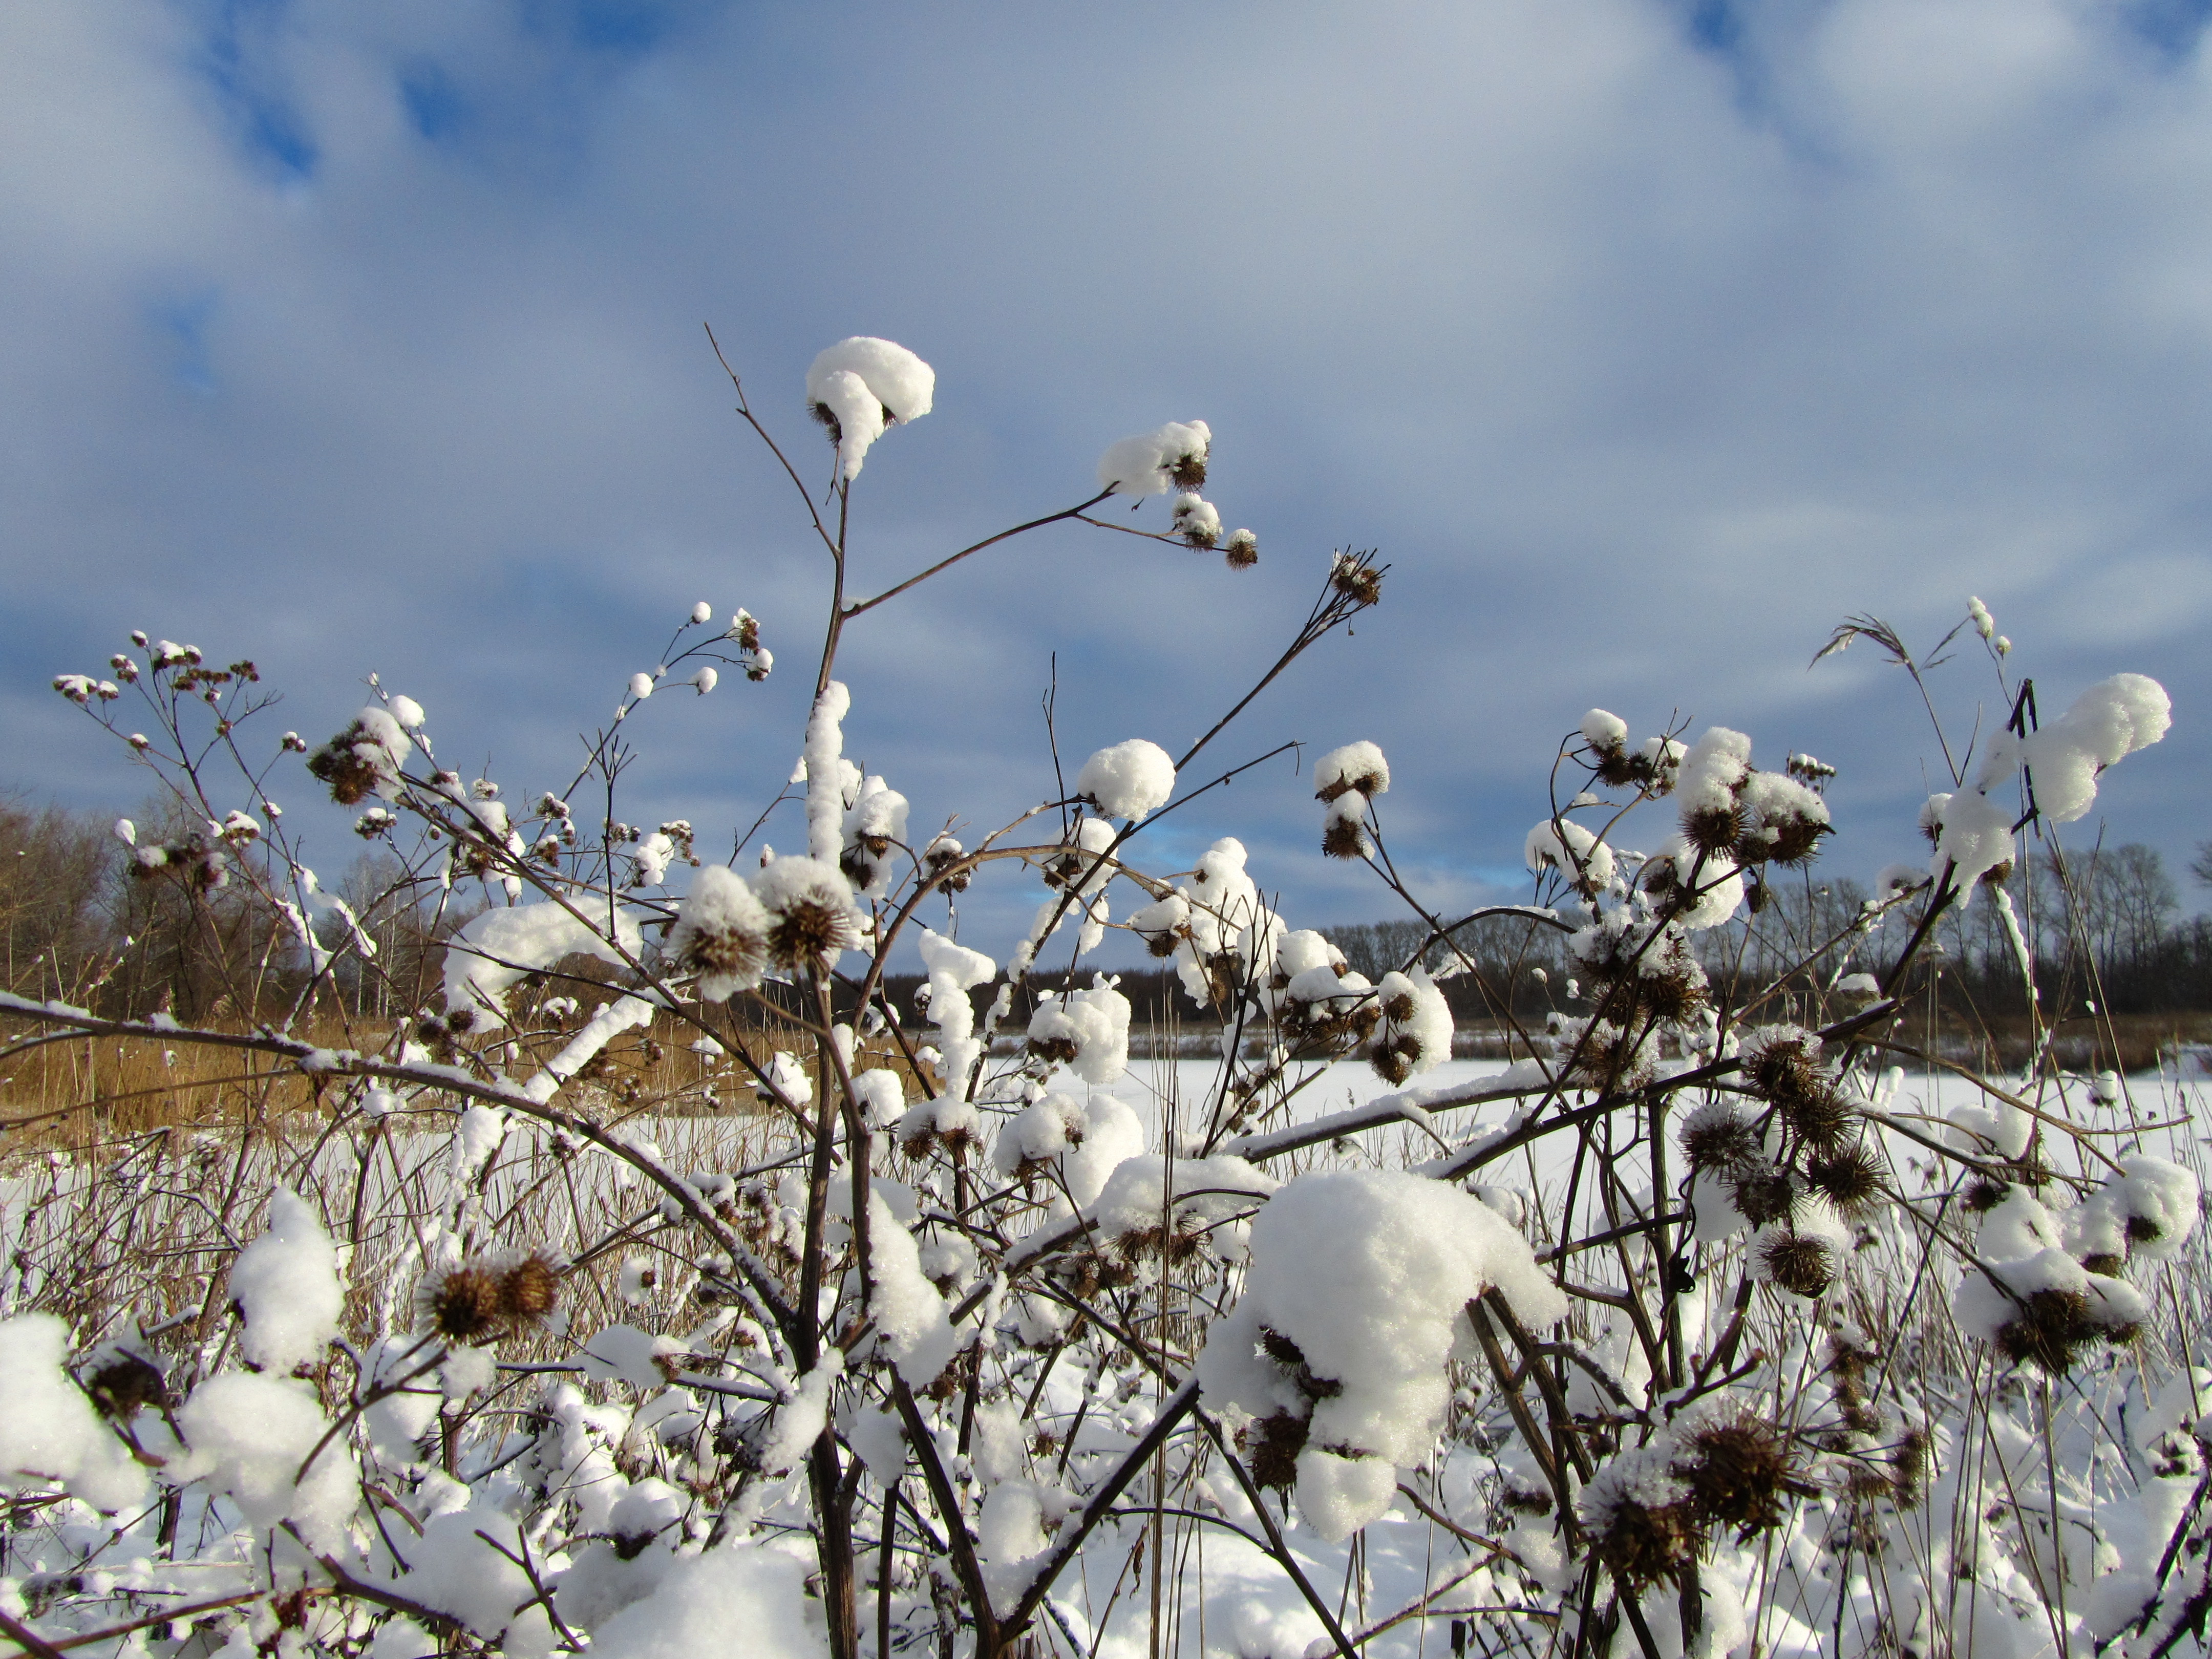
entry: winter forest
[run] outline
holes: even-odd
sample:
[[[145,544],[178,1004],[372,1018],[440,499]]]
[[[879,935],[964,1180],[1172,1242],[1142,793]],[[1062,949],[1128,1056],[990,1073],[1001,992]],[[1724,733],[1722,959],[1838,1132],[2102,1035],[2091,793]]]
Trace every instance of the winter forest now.
[[[1442,542],[1334,536],[1228,419],[1121,420],[1048,400],[1055,344],[1036,337],[1036,422],[1082,429],[1083,465],[996,469],[919,447],[968,394],[952,352],[832,329],[801,349],[716,321],[688,347],[745,466],[744,529],[720,561],[638,556],[612,602],[518,600],[486,614],[394,567],[304,655],[290,600],[212,562],[216,610],[130,582],[86,604],[106,633],[17,636],[3,659],[22,733],[0,824],[0,1659],[2153,1659],[2205,1653],[2212,1622],[2212,1234],[2203,1225],[2212,1077],[2212,855],[2140,802],[2202,804],[2191,703],[2152,605],[2078,628],[2002,564],[1855,574],[1856,604],[1762,585],[1755,606],[1791,677],[1698,678],[1735,653],[1565,565],[1514,629],[1545,634],[1539,703],[1480,717],[1519,807],[1500,864],[1451,759],[1479,653],[1408,666]],[[1786,45],[1723,4],[1678,26],[1753,105]],[[988,529],[951,536],[915,453],[989,499]],[[1424,381],[1396,445],[1427,443],[1464,387]],[[1591,704],[1630,656],[1689,688]],[[531,672],[489,693],[499,629],[530,635]],[[356,580],[309,550],[287,575],[305,593]],[[959,701],[975,688],[1025,722],[1020,748]],[[228,20],[232,98],[264,48]],[[1108,612],[1139,672],[1097,673]],[[337,188],[308,156],[293,210]]]

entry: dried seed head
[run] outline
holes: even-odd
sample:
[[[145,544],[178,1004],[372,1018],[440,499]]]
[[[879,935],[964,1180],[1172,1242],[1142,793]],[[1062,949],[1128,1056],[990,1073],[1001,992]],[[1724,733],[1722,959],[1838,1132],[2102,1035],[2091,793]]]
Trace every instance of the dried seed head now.
[[[100,1413],[115,1422],[128,1422],[143,1407],[166,1406],[168,1395],[162,1373],[142,1356],[117,1349],[107,1355],[84,1378],[83,1388]]]
[[[1656,1583],[1678,1581],[1695,1561],[1701,1540],[1686,1504],[1678,1503],[1652,1506],[1626,1498],[1613,1506],[1605,1525],[1592,1540],[1597,1553],[1624,1586],[1638,1592]]]
[[[507,1322],[502,1304],[502,1275],[498,1267],[473,1257],[456,1266],[426,1276],[416,1288],[416,1320],[444,1339],[475,1346],[498,1334]]]
[[[1711,1102],[1694,1109],[1684,1119],[1680,1139],[1685,1153],[1693,1169],[1723,1170],[1748,1170],[1760,1163],[1762,1149],[1756,1127],[1724,1102]]]
[[[1327,821],[1321,848],[1328,857],[1345,860],[1355,860],[1362,857],[1370,850],[1366,836],[1358,819],[1331,815]]]
[[[2017,1316],[1997,1330],[1996,1340],[2000,1351],[2014,1362],[2034,1364],[2053,1376],[2063,1376],[2069,1367],[2076,1350],[2106,1336],[2106,1330],[2090,1323],[2088,1297],[2080,1291],[2047,1286],[2019,1298]]]
[[[510,1267],[501,1274],[499,1282],[499,1305],[503,1318],[518,1324],[543,1319],[554,1312],[559,1302],[560,1276],[553,1264],[543,1256],[532,1253]]]
[[[1828,1245],[1820,1239],[1788,1233],[1769,1240],[1761,1254],[1761,1263],[1769,1281],[1782,1289],[1808,1299],[1816,1299],[1826,1291],[1834,1279],[1833,1256]]]
[[[1249,1425],[1242,1436],[1247,1455],[1248,1467],[1255,1483],[1263,1488],[1286,1489],[1296,1485],[1297,1456],[1307,1443],[1309,1423],[1284,1411],[1279,1411]]]
[[[1726,806],[1705,806],[1685,813],[1681,819],[1684,836],[1692,848],[1710,854],[1732,850],[1743,835],[1743,821],[1740,809],[1733,805]]]
[[[1731,1195],[1739,1212],[1755,1227],[1787,1219],[1798,1200],[1798,1189],[1790,1173],[1770,1164],[1761,1164],[1753,1167],[1741,1169],[1729,1182]]]
[[[1884,1170],[1880,1156],[1863,1141],[1810,1160],[1807,1167],[1808,1183],[1826,1197],[1840,1212],[1847,1215],[1859,1213],[1878,1196]]]
[[[1779,1103],[1779,1111],[1804,1146],[1830,1153],[1842,1146],[1855,1126],[1856,1112],[1837,1091],[1824,1085]]]
[[[1692,1504],[1700,1519],[1736,1528],[1740,1541],[1778,1524],[1782,1517],[1782,1498],[1795,1474],[1789,1444],[1778,1430],[1747,1413],[1698,1431],[1690,1437],[1687,1458],[1675,1462],[1674,1472],[1690,1486]]]
[[[1232,532],[1224,545],[1224,554],[1227,565],[1233,569],[1246,569],[1256,565],[1259,560],[1255,536],[1248,529],[1240,529]]]
[[[374,791],[383,775],[374,762],[359,751],[369,738],[364,728],[357,721],[313,753],[306,763],[309,773],[329,788],[333,800],[340,805],[354,805]]]

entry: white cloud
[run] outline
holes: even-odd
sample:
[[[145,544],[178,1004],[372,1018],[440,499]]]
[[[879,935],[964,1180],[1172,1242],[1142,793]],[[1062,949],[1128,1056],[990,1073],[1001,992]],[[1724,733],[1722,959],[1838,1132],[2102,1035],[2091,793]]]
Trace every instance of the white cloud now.
[[[799,409],[799,377],[818,346],[854,331],[902,338],[940,372],[938,411],[874,451],[857,503],[863,588],[1018,517],[1078,500],[1104,441],[1167,418],[1206,417],[1218,433],[1212,499],[1262,538],[1257,573],[1111,536],[995,550],[854,633],[853,753],[908,756],[916,818],[994,821],[1039,799],[1048,780],[1036,701],[1058,647],[1064,729],[1196,733],[1272,659],[1334,544],[1380,544],[1395,566],[1382,608],[1263,699],[1220,755],[1372,735],[1426,799],[1390,801],[1425,871],[1498,866],[1540,806],[1554,742],[1594,701],[1654,729],[1675,709],[1840,763],[1838,867],[1871,869],[1907,847],[1923,742],[1902,686],[1847,661],[1802,665],[1844,611],[1875,610],[1932,642],[1980,592],[2034,672],[2072,685],[2126,668],[2166,678],[2181,711],[2174,738],[2139,767],[2199,775],[2211,751],[2190,720],[2210,680],[2189,637],[2207,612],[2204,383],[2212,362],[2212,106],[2202,55],[2154,51],[2115,8],[2017,0],[1854,0],[1747,11],[1732,55],[1705,51],[1658,0],[1073,13],[680,8],[517,13],[496,5],[279,6],[240,35],[190,9],[48,0],[0,13],[0,545],[7,548],[13,777],[105,802],[136,787],[27,702],[142,624],[264,662],[302,728],[341,720],[373,667],[430,703],[443,740],[533,788],[696,597],[759,612],[783,666],[769,685],[666,711],[639,775],[661,811],[744,824],[787,770],[819,611],[820,559],[777,472],[748,448],[698,327],[710,319],[811,479],[829,461]],[[1310,852],[1309,791],[1288,774],[1255,775],[1190,816],[1284,849],[1261,878],[1338,915],[1370,908]],[[2177,850],[2205,832],[2179,791],[2114,828]]]

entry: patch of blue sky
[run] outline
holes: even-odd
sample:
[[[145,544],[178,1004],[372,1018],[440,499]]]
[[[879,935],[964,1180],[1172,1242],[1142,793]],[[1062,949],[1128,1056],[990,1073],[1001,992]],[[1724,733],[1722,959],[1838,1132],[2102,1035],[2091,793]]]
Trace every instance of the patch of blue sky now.
[[[203,82],[216,96],[249,158],[287,183],[305,182],[314,175],[321,153],[299,112],[268,78],[267,53],[258,50],[264,35],[280,22],[289,0],[198,0],[185,8],[198,22],[201,40],[196,67]]]
[[[402,67],[398,76],[401,98],[412,126],[420,137],[434,144],[447,143],[460,137],[470,125],[475,112],[471,101],[448,71],[435,61],[417,58]]]
[[[2123,9],[2122,16],[2130,29],[2166,58],[2177,63],[2192,57],[2212,13],[2212,0],[2134,0]]]
[[[524,13],[528,27],[538,33],[589,51],[636,57],[651,52],[688,26],[724,9],[723,0],[526,0]]]
[[[219,389],[209,339],[209,329],[219,309],[219,294],[210,287],[171,292],[149,303],[145,312],[148,325],[166,355],[170,377],[179,385],[204,397],[213,397]]]

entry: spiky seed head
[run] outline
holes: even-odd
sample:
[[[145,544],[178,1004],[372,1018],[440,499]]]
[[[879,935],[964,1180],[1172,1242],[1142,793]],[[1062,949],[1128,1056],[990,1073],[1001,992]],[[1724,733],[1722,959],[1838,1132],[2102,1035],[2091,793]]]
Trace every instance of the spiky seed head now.
[[[544,1319],[554,1312],[559,1303],[560,1275],[552,1263],[543,1256],[533,1253],[507,1268],[499,1279],[499,1300],[501,1315],[508,1321],[519,1324]]]
[[[1624,1586],[1638,1591],[1660,1582],[1677,1582],[1695,1561],[1701,1540],[1686,1503],[1648,1505],[1632,1499],[1624,1499],[1614,1505],[1602,1530],[1592,1540],[1598,1554]]]
[[[1834,1279],[1833,1255],[1823,1240],[1790,1233],[1771,1239],[1762,1252],[1762,1261],[1768,1280],[1780,1288],[1808,1299],[1816,1299],[1826,1291]]]
[[[1327,856],[1344,860],[1357,860],[1368,851],[1367,839],[1358,820],[1331,816],[1327,822],[1322,840],[1322,850]]]
[[[1694,1109],[1684,1121],[1680,1135],[1684,1152],[1693,1169],[1729,1170],[1745,1168],[1758,1163],[1762,1150],[1756,1127],[1724,1102],[1712,1102]]]
[[[1687,1459],[1676,1462],[1673,1469],[1690,1486],[1692,1504],[1700,1519],[1736,1528],[1741,1540],[1777,1525],[1783,1516],[1782,1498],[1795,1472],[1788,1441],[1772,1426],[1746,1413],[1700,1430],[1690,1437]]]
[[[1684,836],[1695,849],[1709,854],[1719,854],[1734,848],[1744,832],[1741,811],[1732,804],[1726,806],[1704,806],[1683,814],[1681,821]]]
[[[2088,1298],[2080,1291],[2047,1286],[2020,1297],[2015,1316],[1998,1329],[1996,1340],[2000,1351],[2016,1363],[2033,1363],[2053,1376],[2063,1376],[2070,1367],[2075,1350],[2104,1337],[2106,1332],[2090,1322]]]
[[[417,1319],[438,1335],[453,1341],[474,1346],[497,1334],[507,1322],[502,1306],[501,1273],[489,1264],[473,1259],[425,1277],[416,1289]]]
[[[163,1373],[141,1356],[118,1350],[106,1357],[84,1377],[83,1388],[100,1413],[116,1422],[127,1422],[143,1407],[166,1406],[168,1398]]]
[[[1878,1196],[1884,1170],[1878,1154],[1863,1141],[1811,1158],[1807,1166],[1808,1183],[1847,1216],[1860,1212]]]

